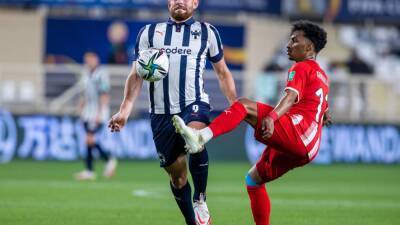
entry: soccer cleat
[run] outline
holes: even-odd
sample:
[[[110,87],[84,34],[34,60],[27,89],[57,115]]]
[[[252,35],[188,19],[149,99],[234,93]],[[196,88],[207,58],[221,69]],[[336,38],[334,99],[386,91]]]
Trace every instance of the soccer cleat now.
[[[211,225],[212,220],[206,203],[202,198],[200,200],[193,203],[193,207],[195,215],[196,223],[198,225]]]
[[[177,133],[178,133],[182,136],[186,143],[185,147],[187,151],[188,152],[192,154],[200,152],[203,150],[203,145],[201,142],[201,138],[200,134],[193,129],[187,126],[184,122],[179,116],[175,115],[174,115],[172,119],[173,126],[175,127]]]
[[[116,169],[118,162],[115,158],[110,158],[107,163],[104,170],[103,175],[104,177],[109,178],[113,177],[115,174]]]
[[[94,172],[87,170],[85,170],[75,174],[75,179],[81,181],[91,181],[96,180],[96,174]]]

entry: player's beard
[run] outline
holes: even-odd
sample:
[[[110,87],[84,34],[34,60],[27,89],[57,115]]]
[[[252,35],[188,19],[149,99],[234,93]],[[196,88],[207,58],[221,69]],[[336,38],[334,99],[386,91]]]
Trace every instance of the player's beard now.
[[[177,10],[173,10],[169,13],[171,13],[171,17],[176,21],[184,21],[191,17],[193,14],[193,10],[186,9],[186,10],[179,12],[175,11]]]

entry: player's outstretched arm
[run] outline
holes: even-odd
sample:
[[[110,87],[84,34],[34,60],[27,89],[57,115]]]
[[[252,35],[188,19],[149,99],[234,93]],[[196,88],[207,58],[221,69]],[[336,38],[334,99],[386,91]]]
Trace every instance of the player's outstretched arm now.
[[[214,71],[216,72],[219,82],[220,87],[224,95],[225,95],[231,105],[237,98],[236,94],[236,90],[234,80],[232,75],[225,62],[224,58],[221,59],[221,60],[213,64]]]
[[[284,97],[280,100],[278,104],[274,109],[268,116],[263,119],[262,126],[263,134],[263,138],[270,138],[272,135],[274,131],[274,123],[277,119],[288,111],[296,101],[298,94],[294,91],[290,89],[286,89],[285,91],[286,93]]]
[[[140,93],[143,83],[143,79],[138,76],[136,72],[136,67],[134,62],[132,65],[131,71],[126,81],[124,91],[124,98],[121,104],[119,112],[117,113],[110,119],[108,127],[110,128],[112,132],[119,132],[125,124],[131,112],[133,106],[136,100]]]

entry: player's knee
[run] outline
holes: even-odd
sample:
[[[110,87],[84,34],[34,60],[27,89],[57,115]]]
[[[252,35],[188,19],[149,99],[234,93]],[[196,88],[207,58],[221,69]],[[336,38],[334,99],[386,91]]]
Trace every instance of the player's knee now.
[[[246,109],[248,113],[249,112],[254,111],[254,110],[256,103],[253,101],[247,98],[242,98],[244,97],[240,98],[236,101],[240,102]]]
[[[260,176],[259,172],[256,166],[253,166],[248,172],[247,176],[246,177],[246,181],[251,178],[251,180],[255,182],[255,183],[259,185],[263,184],[267,182],[262,176]]]
[[[171,181],[174,187],[178,189],[180,189],[184,187],[186,185],[187,181],[187,176],[171,176]]]
[[[250,172],[246,175],[245,179],[246,185],[249,186],[258,186],[263,184],[267,182],[263,181],[260,177],[255,176]]]
[[[259,186],[259,184],[257,184],[257,182],[252,178],[250,174],[247,174],[245,177],[245,179],[246,185],[251,187],[255,186]]]
[[[251,100],[247,98],[243,97],[240,98],[236,101],[239,102],[244,105],[246,106],[247,105],[251,102]]]

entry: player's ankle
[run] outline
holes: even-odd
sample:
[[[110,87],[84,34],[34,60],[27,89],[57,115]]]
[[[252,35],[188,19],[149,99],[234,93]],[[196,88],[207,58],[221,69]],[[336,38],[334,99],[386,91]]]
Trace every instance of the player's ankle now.
[[[213,135],[213,134],[212,130],[208,127],[201,129],[199,132],[201,144],[203,145],[210,141],[212,139]]]

